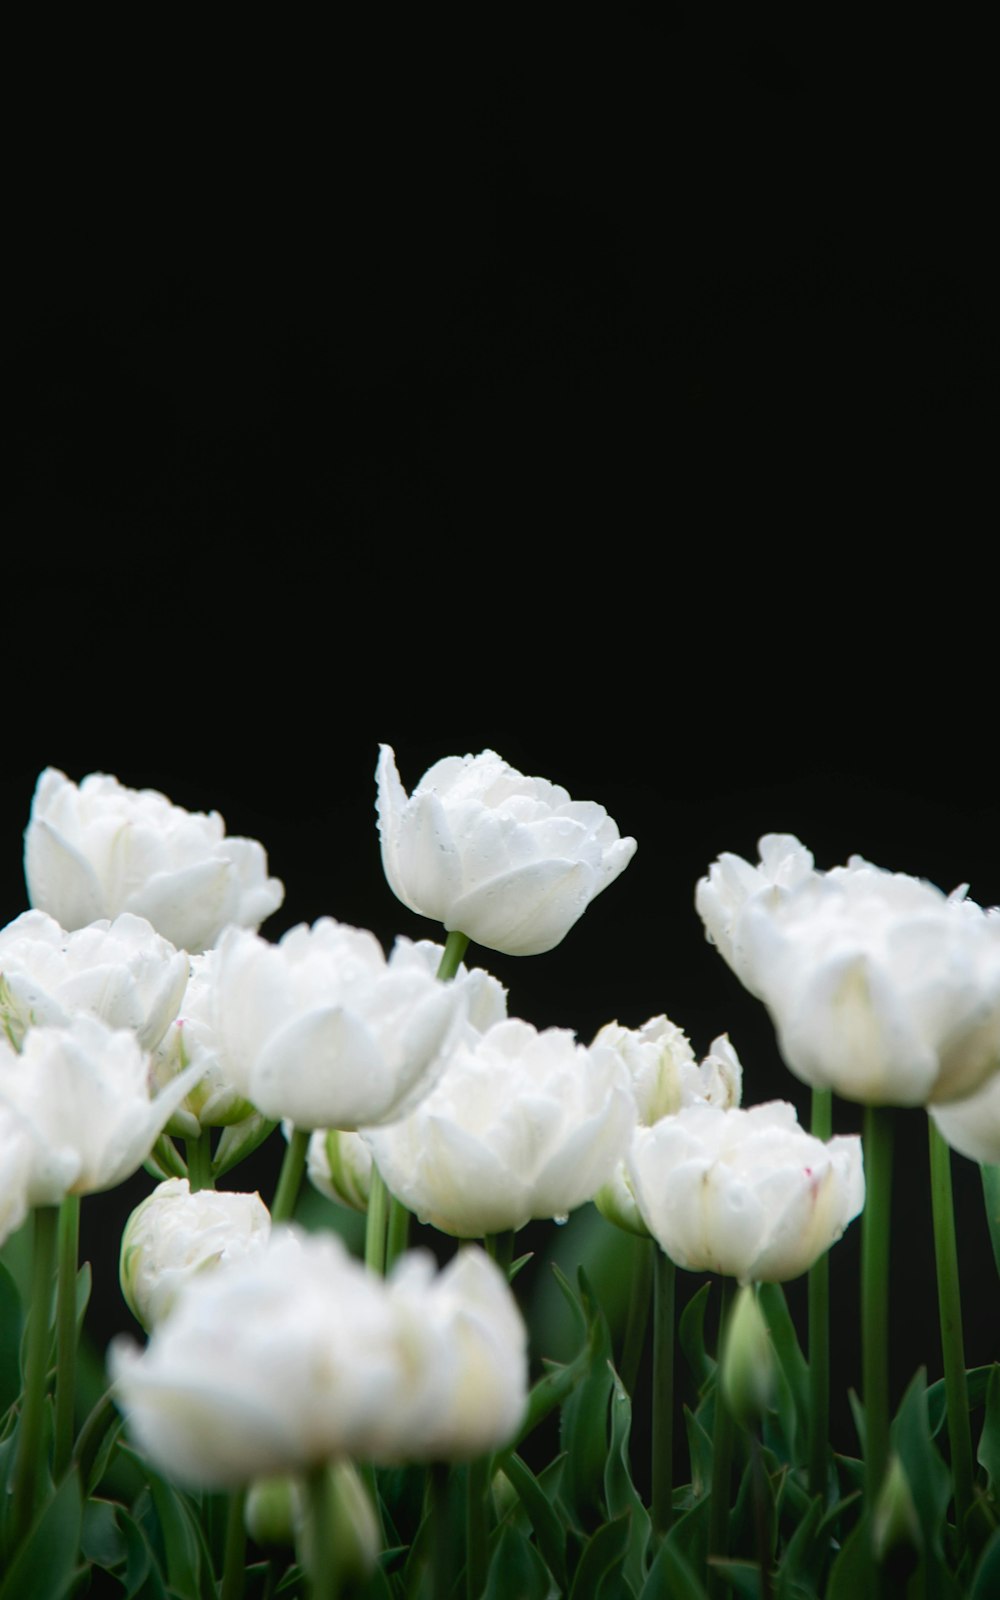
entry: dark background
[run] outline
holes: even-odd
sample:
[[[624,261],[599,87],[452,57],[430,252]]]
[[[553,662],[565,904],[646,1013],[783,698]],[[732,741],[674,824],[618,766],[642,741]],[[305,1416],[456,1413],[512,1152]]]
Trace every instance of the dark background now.
[[[515,765],[603,803],[640,844],[635,861],[555,953],[526,961],[489,957],[516,1014],[590,1034],[611,1016],[634,1026],[665,1009],[701,1050],[728,1028],[745,1064],[745,1100],[807,1095],[779,1064],[768,1020],[702,939],[692,887],[721,849],[751,854],[762,831],[796,831],[826,868],[853,853],[1000,902],[996,832],[995,471],[996,284],[988,126],[990,41],[955,23],[714,22],[691,6],[623,5],[587,24],[567,14],[494,23],[373,21],[366,34],[271,20],[209,31],[203,21],[27,40],[10,55],[10,260],[2,383],[12,447],[5,483],[2,914],[24,906],[19,837],[40,767],[113,771],[263,840],[289,898],[266,932],[329,913],[379,933],[421,932],[381,879],[372,807],[377,740],[394,742],[407,786],[439,755],[493,746]],[[923,1360],[938,1371],[921,1114],[901,1119],[893,1273],[897,1385]],[[957,1162],[962,1243],[968,1259],[969,1363],[994,1358],[996,1287],[972,1166]],[[833,1256],[842,1384],[856,1381],[856,1226]],[[92,1237],[117,1239],[113,1202],[91,1201]]]

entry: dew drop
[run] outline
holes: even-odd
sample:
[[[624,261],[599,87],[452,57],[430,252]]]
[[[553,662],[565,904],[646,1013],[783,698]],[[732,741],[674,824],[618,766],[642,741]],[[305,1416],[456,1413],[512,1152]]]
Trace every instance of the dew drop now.
[[[568,1221],[568,1214],[555,1216],[552,1220],[559,1226],[565,1225]]]

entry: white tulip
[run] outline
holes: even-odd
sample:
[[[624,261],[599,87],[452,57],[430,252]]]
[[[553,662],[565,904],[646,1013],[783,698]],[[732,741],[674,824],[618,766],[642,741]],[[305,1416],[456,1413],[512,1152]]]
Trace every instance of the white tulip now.
[[[1000,1072],[992,1074],[981,1088],[968,1097],[940,1105],[928,1105],[927,1110],[944,1139],[958,1153],[975,1162],[992,1165],[1000,1163]]]
[[[38,780],[25,839],[25,871],[31,905],[53,915],[68,930],[128,911],[144,917],[176,946],[192,952],[210,947],[229,924],[255,928],[281,905],[285,892],[279,880],[267,877],[267,855],[258,841],[225,835],[225,824],[219,813],[189,813],[155,790],[131,790],[109,775],[91,774],[77,787],[59,770],[48,767]]]
[[[742,1088],[742,1066],[727,1034],[713,1040],[709,1054],[698,1064],[686,1035],[663,1015],[651,1019],[638,1030],[625,1029],[616,1023],[606,1024],[596,1035],[594,1044],[603,1043],[617,1052],[628,1072],[635,1102],[634,1127],[647,1127],[691,1104],[711,1104],[725,1109],[740,1104]],[[594,1196],[596,1206],[608,1220],[627,1231],[649,1237],[635,1200],[624,1157],[618,1164],[610,1180]]]
[[[568,1030],[550,1029],[540,1033],[524,1021],[509,1019],[478,1036],[468,1035],[454,1047],[438,1084],[405,1120],[364,1132],[389,1189],[424,1221],[461,1238],[519,1228],[532,1218],[563,1217],[591,1197],[610,1176],[625,1147],[635,1110],[624,1065],[608,1046],[583,1047]]]
[[[148,1062],[131,1032],[113,1031],[94,1018],[79,1016],[67,1027],[31,1027],[19,1054],[8,1046],[0,1047],[0,1103],[16,1120],[30,1146],[27,1200],[31,1206],[59,1204],[67,1193],[86,1194],[112,1188],[132,1174],[143,1162],[170,1115],[198,1074],[192,1066],[155,1099],[150,1099]]]
[[[444,983],[433,978],[427,959],[415,954],[408,940],[398,940],[388,961],[373,934],[325,919],[291,929],[276,946],[248,932],[229,930],[216,949],[214,968],[214,1026],[222,1071],[230,1084],[269,1117],[289,1120],[299,1128],[352,1128],[401,1116],[430,1086],[442,1066],[442,1055],[463,1023],[470,993],[482,996],[481,982],[471,973]]]
[[[434,1281],[429,1264],[403,1256],[388,1281],[379,1278],[349,1256],[338,1239],[280,1228],[262,1251],[238,1264],[193,1279],[142,1355],[119,1340],[111,1349],[111,1370],[132,1436],[157,1469],[185,1483],[212,1488],[233,1486],[282,1472],[304,1472],[339,1456],[387,1463],[476,1454],[506,1444],[523,1411],[528,1386],[524,1327],[501,1272],[486,1260],[471,1270],[459,1260]]]
[[[0,1247],[24,1222],[28,1209],[28,1188],[31,1166],[31,1144],[18,1118],[0,1103]]]
[[[377,808],[383,867],[391,889],[406,906],[489,948],[513,955],[541,954],[559,944],[592,900],[624,870],[637,847],[633,837],[621,838],[616,824],[596,802],[573,802],[566,790],[545,780],[523,776],[493,752],[446,758],[431,766],[408,797],[400,781],[392,748],[383,744],[377,768]]]
[[[740,918],[740,936],[753,970],[756,991],[771,1010],[784,1060],[807,1083],[864,1103],[916,1105],[951,1101],[974,1092],[1000,1064],[1000,917],[905,874],[887,872],[855,857],[847,866],[806,878],[776,902],[759,897],[748,902]]]
[[[92,1015],[113,1028],[132,1029],[143,1049],[154,1049],[175,1016],[184,993],[189,958],[156,933],[147,920],[128,913],[68,933],[50,915],[38,910],[22,914],[0,932],[0,1024],[13,1044],[19,1047],[30,1024],[67,1026],[75,1015]]]
[[[794,835],[770,834],[758,840],[760,862],[756,867],[735,854],[723,853],[696,886],[695,904],[705,926],[706,937],[717,949],[751,994],[759,995],[741,933],[741,916],[748,902],[760,896],[767,907],[778,905],[786,892],[813,875],[814,857]]]
[[[840,1235],[864,1205],[864,1185],[861,1142],[857,1136],[841,1136],[824,1143],[802,1130],[791,1104],[774,1102],[745,1109],[694,1105],[635,1133],[628,1160],[631,1183],[644,1221],[667,1255],[680,1267],[731,1275],[742,1281],[784,1281],[802,1274]]]
[[[263,1247],[270,1234],[270,1214],[257,1193],[205,1190],[191,1193],[187,1179],[165,1180],[132,1212],[124,1228],[120,1253],[119,1274],[123,1294],[136,1319],[149,1329],[163,1321],[175,1305],[179,1294],[196,1274],[239,1261]]]
[[[219,1060],[214,1024],[213,972],[216,954],[214,950],[190,958],[190,972],[177,1015],[153,1057],[154,1083],[162,1088],[192,1063],[201,1067],[201,1075],[170,1120],[168,1132],[187,1138],[196,1138],[205,1127],[226,1127],[244,1120],[253,1113],[253,1106],[227,1080]]]

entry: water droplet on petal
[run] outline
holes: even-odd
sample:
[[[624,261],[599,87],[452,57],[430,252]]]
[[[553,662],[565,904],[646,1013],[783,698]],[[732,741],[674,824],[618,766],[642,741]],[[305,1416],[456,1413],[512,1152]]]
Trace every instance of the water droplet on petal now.
[[[561,1226],[566,1224],[568,1220],[568,1214],[554,1216],[553,1220],[557,1225]]]

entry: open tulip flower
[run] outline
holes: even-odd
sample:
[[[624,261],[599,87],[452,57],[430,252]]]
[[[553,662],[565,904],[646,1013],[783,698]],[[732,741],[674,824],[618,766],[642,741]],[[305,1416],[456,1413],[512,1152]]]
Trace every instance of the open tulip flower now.
[[[392,748],[383,744],[377,768],[377,807],[383,866],[389,885],[404,905],[485,946],[513,956],[543,953],[558,945],[594,898],[626,868],[636,849],[635,839],[621,837],[615,823],[600,804],[573,801],[565,789],[540,778],[524,777],[489,749],[475,756],[447,757],[428,769],[409,797],[400,781]]]

